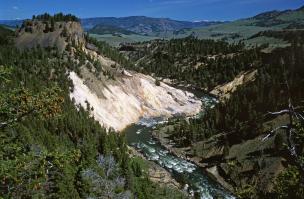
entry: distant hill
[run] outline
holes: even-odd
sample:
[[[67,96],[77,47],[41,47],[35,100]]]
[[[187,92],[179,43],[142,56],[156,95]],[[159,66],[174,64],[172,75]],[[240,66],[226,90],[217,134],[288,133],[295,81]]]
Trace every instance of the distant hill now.
[[[298,23],[304,24],[304,7],[301,7],[301,8],[294,10],[277,11],[273,11],[262,13],[251,18],[256,21],[252,23],[254,24],[254,25],[262,27],[266,27],[280,25],[288,25]]]
[[[281,30],[300,29],[304,29],[304,6],[296,10],[272,11],[259,14],[253,17],[242,19],[227,23],[208,26],[208,27],[185,29],[182,31],[175,32],[174,36],[179,38],[184,37],[191,35],[195,36],[202,39],[223,39],[230,42],[236,42],[242,40],[248,43],[260,43],[269,42],[264,38],[262,39],[256,38],[252,41],[247,39],[262,31],[266,31],[270,30],[274,31]],[[279,41],[275,40],[276,44]]]
[[[83,27],[86,31],[92,31],[99,34],[106,34],[116,32],[127,34],[135,33],[148,36],[155,36],[162,35],[168,32],[178,31],[182,29],[187,29],[210,26],[210,25],[221,24],[225,22],[213,21],[202,21],[196,22],[184,21],[180,21],[167,18],[154,18],[142,16],[131,16],[129,17],[123,17],[119,18],[113,17],[101,17],[89,18],[81,19],[81,23]],[[0,24],[5,25],[11,27],[16,27],[17,25],[21,25],[23,20],[0,20]]]
[[[0,25],[0,45],[2,45],[10,43],[10,37],[8,37],[13,35],[13,31],[12,31],[6,27]]]
[[[23,20],[0,20],[0,25],[5,25],[6,26],[15,28],[17,25],[20,26],[22,24]]]
[[[117,18],[115,17],[98,17],[81,19],[82,26],[87,32],[92,33],[94,37],[100,40],[106,41],[112,45],[117,46],[121,43],[135,42],[153,40],[151,39],[164,38],[168,39],[175,38],[183,38],[191,35],[203,39],[222,39],[229,42],[245,41],[249,44],[254,43],[269,43],[269,39],[264,37],[262,38],[257,37],[253,38],[251,37],[262,31],[269,31],[297,29],[304,29],[304,6],[296,10],[273,11],[265,12],[249,18],[237,20],[232,22],[204,21],[194,22],[173,20],[168,18],[154,18],[142,16],[134,16]],[[21,24],[23,20],[0,20],[0,23],[10,27],[14,27]],[[277,45],[280,42],[277,40],[270,40]]]
[[[142,16],[132,16],[128,17],[123,17],[119,18],[111,17],[104,17],[92,18],[82,19],[81,22],[85,30],[89,30],[97,26],[108,26],[115,27],[123,29],[134,32],[139,34],[152,36],[156,36],[165,32],[175,31],[187,28],[192,28],[203,27],[216,24],[220,24],[224,22],[220,22],[206,21],[196,22],[182,21],[174,20],[167,18],[154,18]]]
[[[101,34],[111,34],[115,35],[124,34],[126,35],[137,34],[137,33],[118,27],[109,25],[96,25],[96,26],[89,30],[87,31],[90,33],[103,35]]]
[[[304,6],[295,10],[273,11],[265,12],[249,18],[236,20],[231,22],[209,22],[205,21],[199,22],[178,21],[165,18],[134,17],[112,18],[99,18],[83,19],[82,24],[86,30],[91,29],[98,24],[105,26],[106,25],[115,26],[142,35],[149,36],[143,39],[151,40],[151,36],[161,38],[183,38],[191,35],[203,39],[222,39],[229,42],[245,41],[248,45],[253,44],[259,44],[272,43],[276,48],[279,44],[285,46],[285,43],[283,43],[277,39],[266,37],[265,36],[252,38],[252,36],[260,32],[272,30],[273,31],[297,29],[304,29]],[[122,37],[112,36],[107,35],[101,33],[100,36],[106,35],[101,39],[107,41],[108,39],[110,44],[114,43],[117,45],[117,41],[126,42],[131,40],[138,41],[136,36],[123,34]]]

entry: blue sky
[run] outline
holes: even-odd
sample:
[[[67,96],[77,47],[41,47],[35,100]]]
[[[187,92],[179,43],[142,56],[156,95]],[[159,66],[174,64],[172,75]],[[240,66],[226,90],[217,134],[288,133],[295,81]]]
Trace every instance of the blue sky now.
[[[274,10],[294,9],[304,5],[304,0],[0,0],[0,19],[20,19],[29,18],[34,14],[38,14],[46,12],[52,13],[61,12],[74,14],[81,18],[103,16],[114,16],[116,17],[141,15],[155,17],[167,17],[180,20],[187,20],[191,21],[202,20],[231,20],[253,16],[254,15],[265,11]]]

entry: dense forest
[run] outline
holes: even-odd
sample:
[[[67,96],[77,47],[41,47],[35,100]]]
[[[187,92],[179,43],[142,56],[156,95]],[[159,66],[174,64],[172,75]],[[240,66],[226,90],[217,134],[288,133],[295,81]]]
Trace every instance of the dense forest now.
[[[277,39],[282,39],[288,42],[292,42],[295,45],[302,42],[301,39],[303,39],[303,34],[304,31],[300,29],[301,30],[290,30],[272,31],[274,30],[264,31],[260,32],[250,37],[249,39],[255,38],[263,36],[270,37],[279,38]]]
[[[0,44],[0,133],[1,140],[0,155],[0,198],[128,198],[132,197],[143,198],[153,198],[157,197],[166,198],[183,198],[183,195],[168,188],[159,186],[148,179],[145,163],[140,159],[135,157],[131,158],[123,136],[101,127],[89,114],[90,106],[86,110],[79,106],[75,106],[69,95],[69,91],[74,88],[66,73],[71,69],[76,70],[78,65],[68,59],[63,59],[61,54],[54,48],[43,49],[39,47],[23,51],[16,49],[9,38],[15,37],[12,32],[1,29]]]
[[[188,131],[191,132],[197,132],[192,139],[197,140],[203,139],[205,136],[209,138],[212,134],[226,131],[234,131],[247,132],[248,135],[255,136],[254,133],[260,124],[256,122],[268,111],[273,111],[282,109],[287,106],[288,100],[289,92],[295,104],[300,105],[303,103],[303,93],[300,85],[303,85],[303,77],[304,73],[302,65],[302,57],[303,49],[301,45],[300,47],[287,50],[277,50],[271,55],[265,55],[262,59],[265,66],[259,69],[256,81],[245,87],[240,87],[236,93],[227,101],[219,104],[209,112],[199,121],[193,120],[193,126],[196,128]],[[288,92],[285,82],[286,77],[290,88]],[[238,138],[232,140],[237,140],[241,141],[242,137],[238,136]],[[249,125],[242,125],[245,121]],[[195,136],[203,136],[200,138],[195,138]],[[199,134],[198,131],[204,131]],[[293,65],[289,64],[293,61]],[[199,126],[196,126],[197,121]]]
[[[220,135],[215,138],[228,150],[232,145],[239,144],[249,139],[252,139],[264,133],[264,128],[263,124],[267,121],[270,121],[276,117],[268,113],[286,109],[289,107],[289,103],[293,103],[294,108],[303,113],[304,94],[303,90],[304,82],[304,69],[303,65],[304,61],[303,57],[304,51],[304,36],[303,32],[289,32],[276,32],[267,32],[259,34],[265,34],[288,40],[292,46],[285,48],[279,48],[274,50],[270,53],[262,53],[256,49],[244,50],[242,52],[244,56],[235,57],[230,60],[239,61],[238,64],[228,65],[229,62],[221,63],[222,70],[215,67],[214,75],[220,71],[236,70],[233,66],[240,66],[246,63],[258,63],[250,66],[257,69],[258,72],[254,81],[245,86],[241,86],[232,94],[230,98],[216,105],[213,109],[209,109],[202,117],[187,120],[181,119],[174,119],[168,124],[173,124],[174,128],[167,132],[174,141],[181,147],[187,147],[216,135]],[[271,198],[302,198],[304,189],[303,182],[303,172],[292,160],[291,156],[288,152],[288,148],[283,148],[280,154],[288,160],[290,165],[286,171],[281,174],[276,183],[280,185]],[[296,126],[291,126],[296,129],[296,151],[303,159],[303,129],[304,121],[296,115],[292,119],[299,120]],[[212,76],[210,78],[215,80],[215,85],[228,80],[227,78],[223,78],[217,79]],[[282,144],[283,137],[276,136],[276,142]],[[243,70],[247,67],[238,67],[237,69]],[[261,195],[258,197],[271,197]],[[303,162],[297,164],[302,166]]]
[[[269,122],[275,125],[277,116],[268,113],[287,109],[291,102],[298,112],[303,112],[304,94],[302,87],[304,86],[303,49],[303,42],[304,36],[303,31],[285,31],[267,31],[256,34],[252,38],[261,36],[272,37],[284,40],[291,45],[286,48],[278,48],[269,53],[265,53],[261,50],[268,47],[267,45],[246,47],[243,43],[230,44],[223,41],[203,40],[192,37],[167,41],[161,40],[140,43],[123,46],[119,49],[130,57],[137,64],[132,69],[148,74],[152,74],[156,77],[174,79],[178,83],[184,83],[210,91],[215,87],[229,82],[245,71],[258,71],[252,80],[243,86],[239,86],[233,94],[228,98],[215,105],[215,107],[204,112],[200,118],[181,119],[173,118],[165,125],[160,125],[159,129],[163,129],[170,138],[175,143],[177,148],[183,147],[190,148],[192,152],[188,155],[197,156],[204,153],[196,150],[215,150],[224,146],[223,155],[214,156],[213,159],[206,159],[202,156],[202,162],[212,165],[222,163],[232,164],[225,157],[233,146],[242,144],[249,140],[253,140],[262,135],[268,133],[269,129],[265,132],[265,123]],[[237,196],[244,198],[302,198],[304,189],[303,182],[303,169],[301,160],[294,160],[285,141],[286,137],[279,133],[275,137],[275,147],[277,151],[269,152],[269,156],[281,156],[288,160],[287,169],[279,175],[274,184],[279,186],[270,196],[256,190],[255,184],[248,187],[238,187]],[[296,114],[291,117],[298,122],[288,125],[296,131],[295,139],[295,154],[300,154],[297,159],[303,158],[303,127],[304,123]],[[240,169],[249,161],[255,162],[254,156],[242,161],[236,169]],[[213,142],[216,143],[213,149],[203,148]],[[239,178],[244,179],[253,174],[247,174]],[[168,124],[174,128],[165,128]]]
[[[129,60],[122,54],[116,49],[111,46],[106,42],[102,41],[99,41],[87,34],[86,36],[86,40],[90,43],[94,45],[99,53],[113,60],[122,66],[128,68],[132,68],[133,65],[132,61]]]
[[[68,14],[66,15],[62,13],[58,13],[53,15],[47,14],[49,13],[43,13],[45,14],[35,16],[35,15],[32,16],[32,20],[48,21],[61,22],[63,21],[66,22],[70,21],[79,22],[79,19],[75,16],[71,14]]]
[[[254,61],[259,62],[258,73],[255,81],[243,87],[239,87],[229,100],[225,101],[225,103],[219,103],[215,108],[211,110],[202,118],[198,120],[194,120],[190,122],[195,129],[189,130],[187,132],[197,132],[193,135],[188,138],[194,141],[209,137],[215,133],[235,131],[246,132],[250,136],[255,136],[254,133],[259,126],[259,118],[263,118],[263,115],[269,111],[276,111],[287,107],[288,103],[288,97],[291,96],[294,103],[298,106],[303,105],[303,100],[304,94],[301,88],[304,84],[303,80],[304,74],[303,61],[303,40],[292,37],[297,41],[301,41],[290,47],[282,49],[277,49],[270,53],[258,53],[254,56],[258,57]],[[241,141],[242,137],[238,135],[238,138],[232,139]],[[201,138],[196,138],[195,136],[199,136]]]
[[[175,39],[168,41],[158,41],[136,44],[134,49],[132,49],[131,58],[139,61],[134,69],[145,73],[154,74],[158,77],[168,78],[186,82],[202,88],[206,88],[211,89],[218,85],[226,83],[232,80],[241,72],[257,69],[258,73],[255,81],[246,86],[238,88],[236,93],[228,100],[224,103],[218,104],[216,108],[207,113],[205,117],[201,118],[199,122],[195,120],[192,122],[199,124],[203,124],[203,126],[197,126],[195,130],[189,130],[189,132],[206,131],[211,128],[210,133],[197,133],[195,134],[203,137],[197,139],[203,139],[205,135],[212,134],[239,128],[241,123],[247,121],[254,121],[262,116],[265,111],[274,111],[286,107],[288,100],[289,92],[295,103],[299,105],[303,102],[303,93],[300,85],[303,85],[304,68],[302,67],[303,59],[303,39],[304,35],[302,31],[280,32],[260,32],[258,35],[262,35],[273,36],[284,39],[292,43],[291,47],[281,49],[277,49],[270,53],[264,53],[260,50],[268,46],[255,47],[247,49],[243,43],[231,44],[222,41],[206,40],[202,40],[192,37],[181,39]],[[178,64],[184,61],[191,64],[185,65]],[[287,91],[286,80],[289,85],[289,91]],[[195,67],[196,63],[201,63],[201,66]],[[139,45],[144,46],[142,51]],[[141,60],[142,56],[146,56]]]
[[[32,27],[37,24],[38,21],[43,23],[45,25],[44,29],[44,33],[52,32],[55,30],[55,26],[56,22],[79,22],[79,20],[76,16],[69,14],[65,15],[62,13],[51,15],[47,13],[43,13],[45,14],[34,16],[36,15],[33,15],[31,20],[24,20],[22,24],[21,25],[21,29],[23,29],[24,27],[25,32],[29,32],[32,33],[33,31]],[[64,30],[65,32],[68,30]],[[62,25],[61,23],[60,28]]]
[[[26,50],[18,50],[13,44],[14,32],[0,26],[0,182],[0,198],[184,198],[184,194],[152,182],[148,178],[148,169],[144,160],[131,156],[123,135],[118,134],[112,130],[103,128],[90,114],[91,107],[87,103],[87,109],[75,104],[68,94],[73,90],[73,85],[68,76],[68,72],[75,71],[80,76],[80,67],[85,65],[86,61],[92,61],[96,77],[102,72],[112,79],[110,71],[105,71],[99,62],[95,62],[76,46],[68,45],[64,54],[51,47],[45,49],[38,47]],[[278,151],[274,154],[283,156],[287,161],[286,169],[275,181],[276,191],[270,195],[259,195],[260,198],[303,198],[304,192],[303,180],[304,176],[301,168],[303,164],[304,138],[303,104],[304,94],[303,88],[304,84],[304,36],[303,31],[265,31],[252,37],[265,36],[283,39],[291,43],[289,47],[276,49],[269,53],[264,53],[260,50],[267,46],[247,48],[242,42],[230,44],[223,41],[203,40],[192,37],[167,41],[159,40],[120,47],[121,51],[128,55],[129,59],[114,48],[103,42],[98,41],[86,35],[86,40],[96,52],[113,60],[123,67],[158,77],[172,79],[179,83],[185,83],[210,91],[216,86],[231,81],[242,72],[256,70],[255,80],[245,86],[241,86],[227,99],[217,104],[198,118],[174,118],[165,125],[173,125],[172,129],[167,132],[172,140],[180,147],[191,147],[199,142],[214,138],[227,150],[233,146],[254,138],[265,133],[264,123],[272,120],[276,117],[268,113],[283,110],[287,108],[299,111],[301,115],[295,115],[297,122],[288,125],[296,131],[294,152],[300,155],[297,162],[293,162],[287,146],[283,144],[283,138],[277,135],[275,141]],[[46,32],[52,31],[55,22],[79,21],[75,16],[59,14],[52,15],[46,14],[33,16],[33,21],[25,21],[24,28],[32,25],[35,19],[51,25]],[[240,187],[236,195],[243,198],[256,197],[254,191]],[[73,50],[74,58],[68,56]],[[93,68],[88,63],[86,67]]]
[[[223,41],[207,40],[201,40],[191,36],[183,39],[173,39],[169,41],[165,41],[161,40],[143,43],[134,44],[135,49],[128,54],[132,61],[136,62],[136,66],[131,69],[148,74],[153,74],[157,77],[167,78],[191,84],[197,87],[209,90],[218,85],[233,80],[240,72],[260,67],[260,63],[259,56],[260,48],[245,49],[245,45],[243,43],[231,44]]]

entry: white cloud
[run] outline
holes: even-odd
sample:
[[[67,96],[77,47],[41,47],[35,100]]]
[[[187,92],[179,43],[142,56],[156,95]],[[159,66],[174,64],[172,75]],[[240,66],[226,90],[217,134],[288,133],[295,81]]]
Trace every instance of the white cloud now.
[[[17,10],[19,10],[19,7],[17,6],[13,6],[12,9]]]

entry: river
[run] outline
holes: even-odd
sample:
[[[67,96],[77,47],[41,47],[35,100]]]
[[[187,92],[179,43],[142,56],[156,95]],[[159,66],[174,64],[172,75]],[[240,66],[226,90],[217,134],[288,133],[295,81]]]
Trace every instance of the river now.
[[[157,124],[166,122],[161,118],[154,118],[152,119],[143,119],[137,124],[132,125],[125,130],[126,139],[129,145],[133,147],[138,151],[142,153],[148,160],[155,162],[170,172],[175,179],[182,184],[185,184],[185,187],[190,195],[198,195],[202,199],[206,199],[221,198],[230,199],[235,198],[234,196],[222,187],[215,181],[209,177],[205,171],[194,164],[193,163],[181,158],[174,155],[168,151],[156,140],[152,137],[152,133],[153,129]],[[207,96],[204,96],[201,98],[205,108],[212,108],[217,101],[214,99]]]

